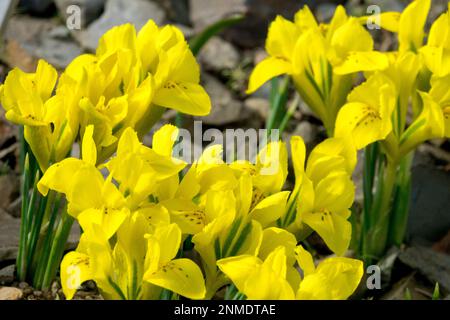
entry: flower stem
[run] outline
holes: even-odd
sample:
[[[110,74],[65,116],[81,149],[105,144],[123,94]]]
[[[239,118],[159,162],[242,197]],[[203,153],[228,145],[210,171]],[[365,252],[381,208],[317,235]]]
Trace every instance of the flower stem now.
[[[44,275],[42,284],[42,288],[46,289],[50,287],[51,283],[54,279],[65,249],[65,248],[74,220],[75,219],[68,214],[65,208],[62,213],[62,216],[57,227],[55,236],[53,240],[49,257],[46,269]]]

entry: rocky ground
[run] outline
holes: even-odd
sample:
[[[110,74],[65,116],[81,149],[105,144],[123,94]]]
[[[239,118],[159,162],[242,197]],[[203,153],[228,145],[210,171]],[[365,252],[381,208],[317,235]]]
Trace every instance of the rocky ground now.
[[[235,13],[246,13],[245,21],[214,38],[205,46],[199,56],[202,69],[202,80],[213,101],[213,109],[210,115],[202,119],[204,128],[263,128],[268,111],[269,86],[265,86],[252,96],[245,96],[247,80],[253,66],[265,56],[263,48],[268,24],[278,13],[290,18],[305,2],[313,8],[318,19],[325,21],[331,17],[337,4],[344,4],[350,13],[363,14],[369,4],[379,4],[383,10],[401,11],[408,1],[394,0],[353,0],[345,1],[307,0],[303,1],[281,0],[52,0],[22,0],[20,8],[7,22],[1,46],[0,79],[2,83],[9,69],[16,66],[26,71],[34,71],[38,59],[43,58],[62,71],[76,55],[95,50],[98,38],[112,26],[132,21],[138,29],[150,18],[159,24],[172,23],[178,25],[188,38],[217,20]],[[443,297],[450,293],[450,216],[449,212],[450,160],[450,142],[443,140],[436,140],[421,146],[416,155],[413,171],[413,184],[412,203],[407,235],[409,248],[392,252],[384,261],[383,280],[389,290],[383,290],[368,296],[385,299],[404,299],[406,287],[414,299],[429,299],[435,283],[439,282]],[[17,128],[5,121],[0,110],[0,299],[64,299],[58,283],[54,283],[51,289],[45,292],[33,290],[28,284],[15,282],[13,264],[17,254],[20,210],[19,183],[17,172],[18,147],[17,140]],[[291,135],[301,135],[310,149],[324,138],[324,130],[319,121],[310,113],[305,105],[301,105],[289,123],[285,139]],[[82,30],[68,30],[65,24],[68,7],[72,4],[80,5],[83,13]],[[395,39],[387,33],[380,31],[374,35],[377,40],[377,47],[386,50],[395,47]],[[88,283],[76,297],[80,299],[100,299],[93,284]],[[447,0],[434,0],[430,20],[434,20],[447,6]],[[357,200],[362,200],[362,166],[358,166],[355,175],[358,187]],[[78,230],[75,226],[67,249],[73,248],[76,244]],[[160,124],[173,121],[175,113],[168,110]],[[186,123],[187,128],[194,119],[190,118]]]

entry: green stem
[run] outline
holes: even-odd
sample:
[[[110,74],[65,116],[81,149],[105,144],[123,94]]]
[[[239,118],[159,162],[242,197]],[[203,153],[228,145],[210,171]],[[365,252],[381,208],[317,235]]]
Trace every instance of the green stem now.
[[[58,209],[55,203],[56,193],[55,191],[49,191],[46,207],[44,213],[41,215],[39,228],[36,227],[33,231],[36,233],[35,237],[36,243],[43,241],[43,243],[39,243],[38,248],[34,254],[31,258],[33,262],[37,264],[34,274],[33,284],[35,288],[41,289],[44,273],[48,262],[48,258],[50,254],[50,247],[54,234],[54,226],[57,219],[58,213]],[[48,223],[44,224],[44,228],[41,227],[43,220],[47,220],[47,217],[49,217]],[[45,233],[44,237],[43,230]]]
[[[290,77],[285,77],[280,81],[282,82],[277,86],[277,81],[272,82],[272,86],[276,86],[276,88],[272,90],[271,104],[270,113],[266,124],[266,128],[270,134],[270,130],[275,128],[279,128],[280,122],[285,111],[285,107],[287,100],[287,95],[290,81]]]
[[[379,171],[379,176],[377,190],[371,210],[371,223],[367,238],[364,244],[364,258],[369,260],[379,259],[384,252],[387,242],[389,227],[390,214],[394,188],[396,179],[397,167],[397,162],[387,160],[386,164],[383,169]]]
[[[21,190],[22,201],[21,212],[22,216],[20,228],[20,233],[18,254],[16,263],[17,271],[17,275],[20,281],[25,281],[26,277],[26,272],[27,266],[26,262],[27,250],[26,242],[28,233],[27,225],[28,226],[27,216],[26,212],[28,211],[28,197],[30,173],[29,166],[29,159],[27,154],[25,157],[23,170]]]
[[[411,197],[411,168],[413,157],[413,153],[410,153],[401,160],[399,168],[399,173],[397,177],[395,194],[393,208],[392,217],[391,217],[389,234],[388,245],[400,246],[403,242],[405,236]]]
[[[46,289],[49,288],[56,275],[57,270],[60,264],[70,232],[72,226],[75,219],[69,215],[66,209],[63,211],[61,219],[56,231],[55,237],[54,237],[46,269],[44,275],[42,284],[42,288]]]

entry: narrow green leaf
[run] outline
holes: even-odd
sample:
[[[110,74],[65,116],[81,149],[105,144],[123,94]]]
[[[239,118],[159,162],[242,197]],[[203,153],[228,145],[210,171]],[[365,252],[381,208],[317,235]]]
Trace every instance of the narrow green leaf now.
[[[225,29],[234,25],[244,20],[244,15],[236,14],[232,16],[219,21],[211,25],[190,40],[189,43],[192,53],[196,56],[207,42],[210,38],[219,33]]]
[[[440,294],[439,283],[436,282],[432,297],[432,300],[439,300],[440,298]]]

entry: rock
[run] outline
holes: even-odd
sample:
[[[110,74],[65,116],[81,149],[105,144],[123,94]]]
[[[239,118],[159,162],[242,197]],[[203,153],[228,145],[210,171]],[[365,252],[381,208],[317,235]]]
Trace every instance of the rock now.
[[[186,25],[190,25],[189,6],[189,0],[153,0],[162,6],[166,11],[170,20],[179,23]]]
[[[448,207],[448,201],[450,194],[450,173],[440,170],[429,164],[422,164],[413,166],[412,171],[412,187],[410,211],[407,228],[407,239],[411,242],[426,244],[431,244],[441,239],[450,229],[450,217]]]
[[[26,72],[34,72],[36,67],[38,58],[33,53],[34,49],[40,45],[40,40],[43,34],[48,32],[57,25],[49,20],[26,16],[12,16],[8,22],[5,33],[6,45],[4,58],[7,63],[12,66],[16,66]]]
[[[222,83],[212,76],[205,74],[203,76],[204,87],[210,96],[212,104],[212,108],[211,112],[208,116],[199,118],[204,124],[213,125],[224,125],[235,122],[242,119],[241,110],[242,112],[242,103],[234,98],[229,90]]]
[[[9,287],[1,287],[0,290],[0,300],[19,300],[22,298],[23,294],[21,290],[17,288]]]
[[[43,35],[41,41],[41,45],[36,48],[34,52],[36,56],[44,59],[58,69],[63,69],[69,65],[72,60],[83,53],[82,49],[79,46],[71,37],[67,28],[63,26],[60,26],[53,29],[48,33]]]
[[[417,271],[428,279],[433,286],[437,282],[442,290],[449,294],[450,290],[450,256],[435,252],[431,249],[423,247],[412,247],[407,249],[399,255],[399,261],[405,265]]]
[[[427,291],[421,288],[421,285],[414,276],[414,273],[413,273],[401,279],[393,285],[391,289],[380,297],[381,300],[406,300],[407,292],[409,292],[411,296],[411,300],[429,300],[429,296],[422,294]]]
[[[446,254],[450,255],[450,229],[447,234],[439,241],[434,244],[433,246],[433,250]]]
[[[21,12],[27,12],[39,15],[46,15],[50,13],[53,5],[53,0],[20,0],[19,4],[20,8],[24,11]]]
[[[304,116],[310,117],[317,118],[313,111],[310,108],[304,101],[301,101],[299,104],[299,110],[303,117]]]
[[[250,48],[264,44],[264,42],[269,24],[277,15],[281,15],[291,20],[295,14],[304,4],[308,4],[313,10],[319,4],[331,1],[320,0],[305,0],[301,1],[283,0],[230,0],[226,1],[222,0],[190,0],[191,20],[196,31],[202,30],[213,23],[237,13],[246,15],[245,20],[233,27],[227,29],[224,33],[227,39],[241,47]],[[337,3],[342,1],[332,1]]]
[[[15,269],[15,265],[10,265],[1,269],[0,270],[0,285],[10,285],[14,280]]]
[[[17,256],[18,247],[20,231],[20,220],[6,217],[0,217],[0,261],[15,260]]]
[[[316,13],[316,19],[320,22],[329,22],[333,16],[337,6],[335,4],[331,3],[323,3],[318,6],[315,13]]]
[[[190,27],[182,24],[174,24],[175,26],[179,28],[185,37],[187,39],[188,39],[192,38],[195,34],[194,30]]]
[[[103,13],[99,19],[91,23],[87,29],[80,33],[79,40],[84,48],[90,51],[95,51],[98,41],[103,34],[110,29],[115,26],[127,23],[132,23],[135,27],[137,31],[151,19],[155,21],[155,24],[162,25],[166,18],[164,10],[158,4],[151,1],[141,0],[135,0],[131,1],[127,0],[108,0]]]
[[[79,7],[81,11],[81,26],[82,28],[88,25],[93,21],[99,17],[103,10],[105,5],[106,0],[55,0],[55,3],[61,14],[66,20],[69,16],[67,9],[70,5],[75,5]]]
[[[231,44],[223,40],[219,37],[212,37],[207,43],[200,52],[199,56],[199,60],[203,63],[207,70],[211,70],[215,72],[219,72],[225,69],[233,69],[237,67],[239,63],[240,59],[239,53],[235,47]]]
[[[19,181],[17,177],[13,174],[8,174],[4,175],[0,175],[0,208],[6,210],[9,206],[12,203],[19,193]]]
[[[74,58],[82,53],[82,51],[76,42],[71,38],[68,30],[63,26],[57,25],[54,21],[24,16],[16,16],[11,18],[7,26],[6,33],[7,46],[6,47],[5,59],[9,65],[18,67],[27,72],[34,72],[39,58],[46,60],[57,68],[64,69]]]
[[[4,217],[5,216],[0,215],[0,262],[2,261],[15,260],[17,257],[18,248],[20,233],[20,219],[12,218],[8,216]],[[75,222],[71,230],[68,241],[66,245],[66,249],[69,250],[75,249],[79,241],[80,233],[80,229],[79,224]]]
[[[297,126],[292,133],[292,135],[301,136],[303,139],[305,143],[307,149],[310,150],[315,146],[313,145],[317,142],[318,132],[319,132],[316,126],[307,121],[302,121],[301,123],[297,125]]]
[[[194,25],[194,29],[198,32],[204,29],[214,23],[224,18],[236,13],[245,13],[247,9],[246,4],[245,5],[246,0],[230,0],[226,1],[220,0],[190,0],[190,19]]]
[[[250,97],[244,101],[244,105],[246,109],[251,111],[252,112],[257,114],[260,118],[264,120],[267,119],[269,112],[270,104],[268,100],[263,98],[255,97]]]

